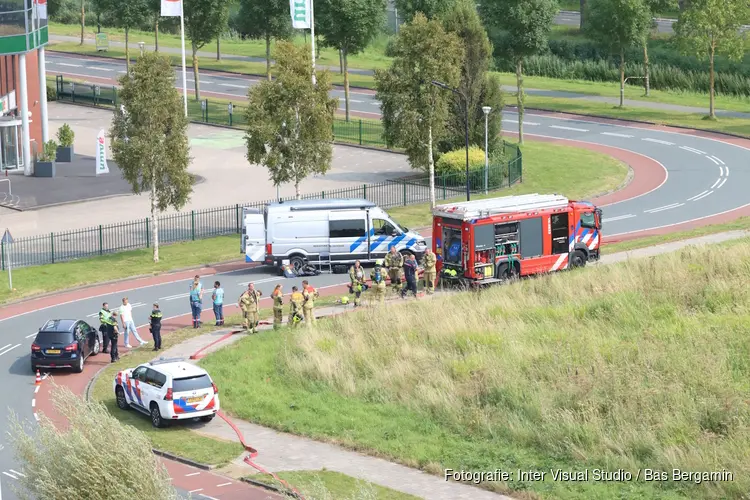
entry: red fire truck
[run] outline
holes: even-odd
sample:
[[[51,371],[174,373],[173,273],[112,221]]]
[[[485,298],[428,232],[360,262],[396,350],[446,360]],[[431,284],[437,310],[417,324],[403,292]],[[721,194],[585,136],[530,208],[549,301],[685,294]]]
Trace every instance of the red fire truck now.
[[[561,195],[528,194],[441,205],[433,209],[433,246],[441,279],[454,280],[474,285],[490,284],[519,276],[525,276],[584,266],[587,261],[600,259],[602,211],[591,203],[583,201],[572,201]]]

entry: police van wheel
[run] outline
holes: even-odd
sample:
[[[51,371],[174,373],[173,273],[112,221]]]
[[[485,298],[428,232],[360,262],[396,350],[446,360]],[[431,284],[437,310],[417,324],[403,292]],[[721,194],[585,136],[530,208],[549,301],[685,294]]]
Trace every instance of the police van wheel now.
[[[166,423],[162,417],[158,406],[156,403],[152,403],[150,409],[150,413],[152,425],[157,428],[162,428],[166,426]]]
[[[294,256],[290,258],[290,265],[295,272],[299,271],[304,267],[305,263],[305,259],[301,256]]]
[[[131,407],[127,401],[123,388],[118,386],[115,391],[116,395],[116,402],[119,409],[123,410],[127,410]]]

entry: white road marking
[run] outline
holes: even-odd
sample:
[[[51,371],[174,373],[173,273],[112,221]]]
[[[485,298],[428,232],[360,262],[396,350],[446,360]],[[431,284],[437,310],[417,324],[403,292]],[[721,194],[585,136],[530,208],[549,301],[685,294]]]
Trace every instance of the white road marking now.
[[[20,346],[22,344],[17,344],[5,350],[4,351],[0,350],[0,356],[1,356],[16,348]]]
[[[183,294],[174,295],[172,296],[159,298],[158,300],[164,300],[169,301],[189,297],[189,293],[185,293]]]
[[[90,314],[85,317],[89,318],[92,318],[98,315],[98,313],[92,313],[94,314]]]
[[[56,64],[61,66],[76,67],[81,67],[83,66],[78,64],[62,63],[56,63]]]
[[[588,130],[586,129],[562,126],[551,125],[550,128],[575,131],[584,132],[588,132]]]
[[[631,135],[615,133],[607,132],[602,132],[601,135],[605,135],[609,136],[627,138],[633,138],[633,136]]]
[[[44,380],[49,377],[50,373],[48,372],[44,373],[41,377],[41,380]]]
[[[696,199],[709,192],[710,191],[706,190],[692,197],[687,199],[688,201],[692,201],[695,199]]]
[[[712,191],[703,192],[706,193],[701,195],[697,197],[695,197],[691,200],[693,201],[698,201],[708,196],[714,192],[714,191],[710,190]]]
[[[685,146],[680,146],[681,149],[689,151],[694,153],[699,154],[705,155],[706,153],[697,149]]]
[[[717,165],[719,165],[719,162],[711,156],[707,155],[706,157]]]
[[[667,141],[666,141],[650,138],[643,138],[642,140],[644,141],[657,143],[671,146],[675,144]]]
[[[36,398],[32,399],[32,402],[31,405],[33,409],[35,406],[35,399]]]
[[[227,486],[232,484],[234,483],[228,482],[226,483],[218,484],[217,487],[222,487]]]
[[[201,473],[199,472],[195,472],[193,473],[185,474],[185,477],[189,477],[198,475]]]
[[[523,124],[525,126],[536,126],[540,125],[540,123],[534,122],[530,122],[524,121]],[[501,121],[507,122],[518,123],[518,120],[516,119],[504,119]]]
[[[712,156],[713,159],[717,160],[720,164],[725,165],[725,163],[719,158],[715,156]]]
[[[11,478],[15,480],[19,479],[15,476],[5,471],[2,471],[2,473]]]
[[[197,488],[199,489],[189,490],[189,493],[195,493],[201,491],[203,491],[203,488]]]
[[[609,218],[605,218],[604,217],[603,222],[609,222],[626,219],[636,217],[636,215],[630,214],[626,215],[623,215]]]
[[[246,286],[250,283],[259,284],[268,282],[279,281],[287,278],[279,277],[273,277],[271,278],[263,278],[263,279],[244,282],[237,283],[238,286]]]
[[[38,332],[34,332],[36,333],[33,333],[25,337],[26,339],[27,337],[27,339],[35,336],[39,333]]]
[[[248,85],[239,85],[233,84],[221,83],[218,85],[224,86],[236,88],[241,88],[243,89],[248,88]]]
[[[720,176],[723,176],[724,175],[724,171],[722,166],[720,166]]]
[[[37,422],[40,420],[40,419],[37,413],[35,411],[34,413],[34,417]]]
[[[17,471],[13,470],[14,469],[9,469],[9,471],[17,475],[24,477],[26,477],[26,475]]]
[[[721,188],[723,185],[727,180],[726,176],[716,188],[717,189]]]
[[[710,189],[714,189],[719,183],[720,181],[721,183],[721,178],[717,179],[713,185],[712,185]]]
[[[672,204],[663,206],[651,209],[645,210],[643,211],[646,213],[653,213],[667,210],[680,207],[680,206],[685,205],[682,203],[674,203]]]
[[[215,498],[201,493],[197,494],[205,498],[208,498],[210,500],[219,500]]]
[[[0,351],[1,351],[11,346],[13,344],[7,344],[7,345],[1,348],[0,347]]]
[[[725,171],[725,176],[728,177],[729,173],[729,167],[727,166],[724,167]]]
[[[39,392],[40,386],[36,386],[35,389],[34,393],[37,394]]]
[[[88,69],[100,71],[104,71],[109,72],[114,70],[111,68],[101,67],[92,66],[86,68]]]

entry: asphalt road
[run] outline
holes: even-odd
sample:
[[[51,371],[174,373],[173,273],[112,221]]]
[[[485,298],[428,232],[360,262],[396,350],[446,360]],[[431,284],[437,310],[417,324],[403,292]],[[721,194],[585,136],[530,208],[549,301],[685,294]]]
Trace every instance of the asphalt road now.
[[[558,25],[563,25],[579,27],[580,25],[580,13],[577,11],[560,11],[556,17],[554,23]],[[676,19],[662,18],[654,18],[654,24],[657,32],[662,33],[673,33],[672,25],[677,21]],[[744,24],[741,28],[742,33],[750,28],[750,26]]]

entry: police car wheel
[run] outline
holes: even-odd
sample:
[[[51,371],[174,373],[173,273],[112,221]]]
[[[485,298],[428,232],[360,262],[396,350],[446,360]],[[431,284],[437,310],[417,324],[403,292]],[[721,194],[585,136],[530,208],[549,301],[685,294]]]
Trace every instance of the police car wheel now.
[[[124,391],[119,385],[116,389],[116,402],[118,407],[122,410],[129,410],[130,406],[126,399]]]
[[[165,427],[166,422],[165,422],[160,413],[159,407],[156,403],[152,403],[150,409],[150,413],[152,425],[157,428]]]

